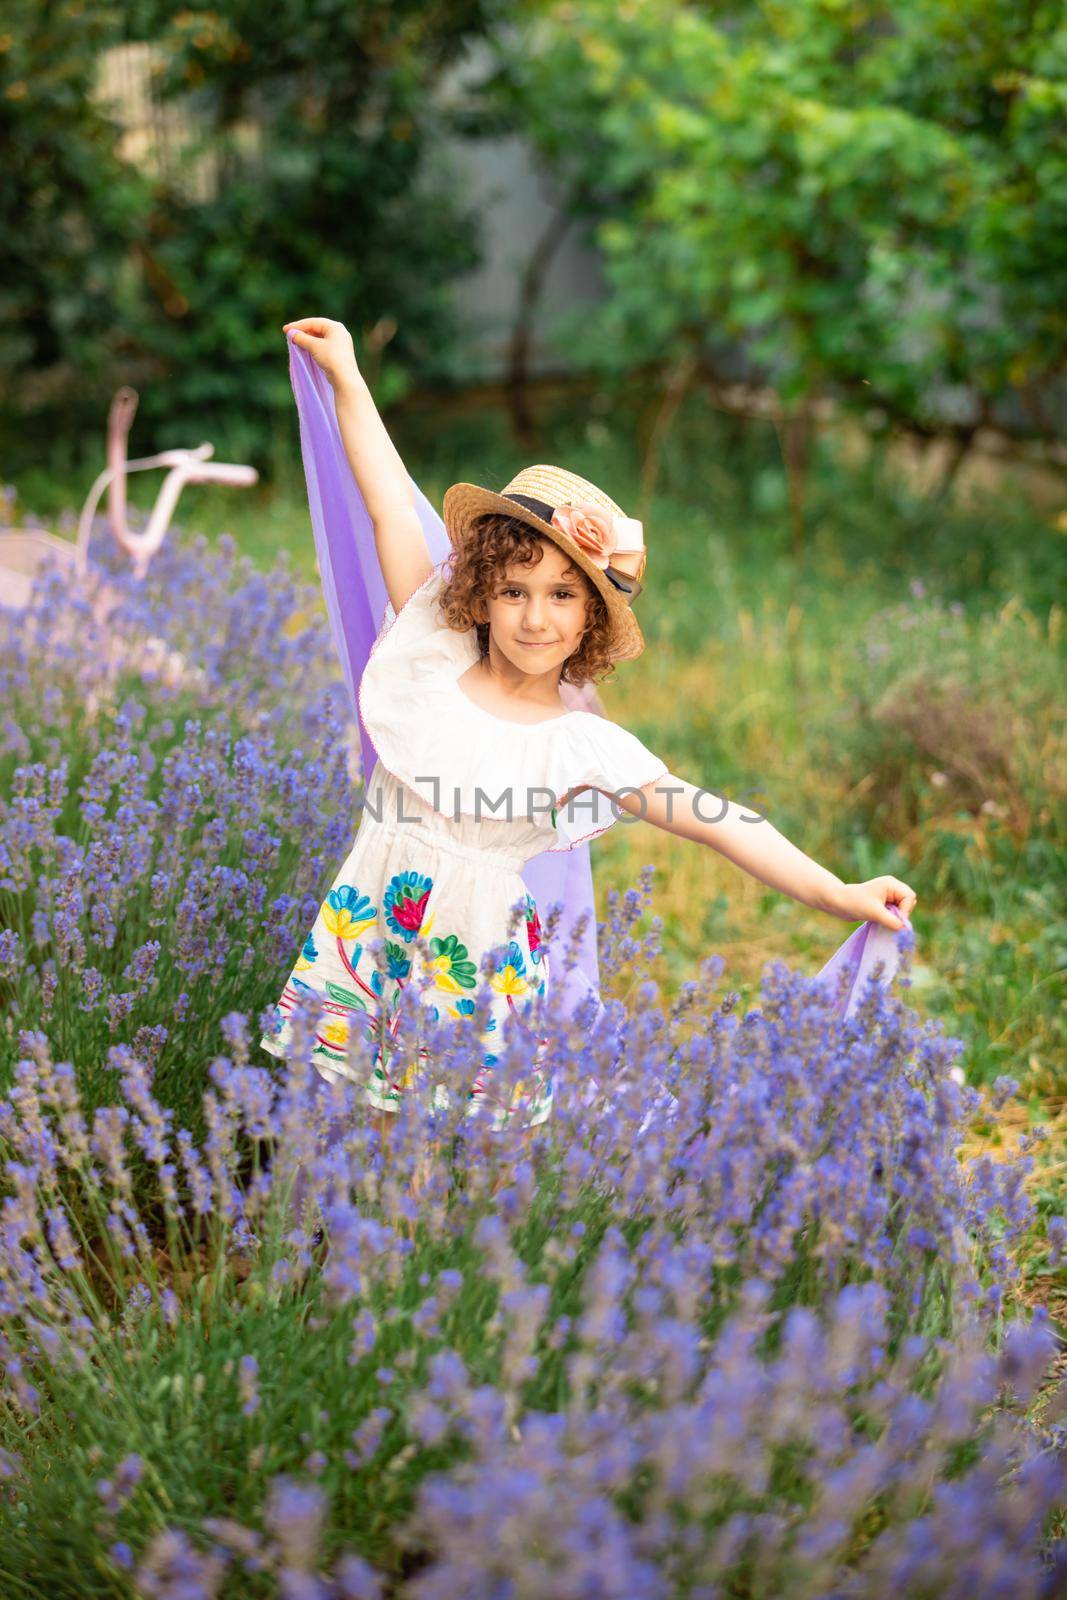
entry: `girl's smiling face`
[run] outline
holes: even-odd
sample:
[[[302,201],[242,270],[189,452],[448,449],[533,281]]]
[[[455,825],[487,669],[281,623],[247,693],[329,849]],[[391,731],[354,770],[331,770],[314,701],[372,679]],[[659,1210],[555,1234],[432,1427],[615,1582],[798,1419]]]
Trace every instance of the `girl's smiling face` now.
[[[509,661],[525,673],[538,675],[555,671],[578,649],[587,626],[587,600],[592,590],[584,574],[570,564],[564,552],[550,539],[537,539],[542,559],[530,566],[511,562],[495,580],[486,606],[491,640]]]

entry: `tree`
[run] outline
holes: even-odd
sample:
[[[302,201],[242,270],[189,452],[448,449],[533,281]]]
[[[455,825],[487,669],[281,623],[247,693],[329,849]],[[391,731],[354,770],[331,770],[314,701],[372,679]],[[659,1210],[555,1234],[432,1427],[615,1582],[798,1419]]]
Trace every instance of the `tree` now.
[[[451,116],[432,91],[440,73],[493,19],[496,0],[446,0],[431,9],[414,0],[319,0],[311,8],[299,0],[263,7],[244,0],[223,0],[211,9],[175,9],[156,0],[137,0],[120,14],[124,40],[150,42],[160,61],[154,90],[163,104],[180,107],[187,137],[173,160],[139,175],[93,149],[92,180],[84,193],[78,232],[83,250],[100,258],[99,281],[109,326],[85,317],[85,342],[12,339],[6,343],[8,389],[21,393],[47,361],[61,359],[76,381],[100,372],[109,386],[132,377],[142,390],[139,440],[145,449],[212,436],[221,448],[269,468],[272,427],[292,412],[282,323],[316,311],[346,320],[362,339],[381,402],[389,403],[420,376],[440,371],[457,324],[448,286],[477,261],[479,219],[463,207],[436,148]],[[87,105],[93,54],[118,38],[118,22],[85,29],[78,62],[75,8],[54,7],[23,50],[37,108],[42,159],[59,172],[58,206],[67,206],[79,167],[89,163],[88,127],[99,145],[117,143],[119,130]],[[55,243],[38,232],[18,308],[33,317],[47,294]],[[34,210],[46,181],[39,163],[7,211]],[[62,64],[55,81],[40,76],[39,65],[55,49]],[[60,151],[66,106],[75,124],[69,150]],[[118,207],[123,227],[107,233],[103,220]],[[104,407],[96,400],[91,421],[96,433]]]
[[[976,0],[960,10],[931,0],[781,0],[727,7],[653,0],[548,0],[520,49],[512,50],[500,91],[522,106],[526,127],[551,165],[595,222],[612,294],[601,315],[567,325],[561,334],[574,358],[617,371],[658,359],[669,375],[709,370],[715,347],[730,342],[780,401],[787,465],[798,489],[821,397],[927,432],[953,431],[963,444],[995,415],[1002,425],[1048,435],[1055,426],[1042,395],[1063,370],[1067,336],[1067,139],[1067,31],[1059,4]]]
[[[9,0],[0,30],[0,368],[0,429],[6,446],[24,433],[43,439],[53,431],[59,410],[82,405],[99,420],[110,394],[112,367],[122,333],[116,326],[113,287],[138,233],[149,190],[142,177],[117,157],[115,128],[91,96],[96,57],[119,37],[116,15],[100,8]],[[11,470],[10,450],[5,451],[5,470]]]

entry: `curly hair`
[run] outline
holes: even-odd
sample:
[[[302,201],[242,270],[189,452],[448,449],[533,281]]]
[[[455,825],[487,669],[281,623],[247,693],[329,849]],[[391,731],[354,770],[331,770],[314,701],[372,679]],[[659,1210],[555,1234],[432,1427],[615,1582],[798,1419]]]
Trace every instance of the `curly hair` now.
[[[463,632],[474,626],[483,659],[489,651],[489,624],[478,620],[496,583],[511,563],[532,567],[542,559],[540,543],[545,536],[520,519],[492,511],[474,519],[470,536],[455,547],[450,572],[442,585],[438,603],[448,626]],[[586,590],[586,629],[579,646],[564,662],[559,681],[577,685],[602,681],[615,670],[614,647],[616,642],[614,626],[602,595],[583,573],[581,578]]]

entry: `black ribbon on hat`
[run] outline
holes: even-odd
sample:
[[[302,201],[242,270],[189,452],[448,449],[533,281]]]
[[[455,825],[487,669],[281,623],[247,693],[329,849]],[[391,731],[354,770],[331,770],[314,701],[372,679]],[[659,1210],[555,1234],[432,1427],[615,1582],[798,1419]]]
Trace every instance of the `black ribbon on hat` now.
[[[632,599],[642,591],[642,585],[636,578],[609,565],[606,569],[600,569],[614,586],[628,598]],[[534,513],[547,523],[551,523],[555,508],[542,500],[523,494],[503,492],[503,497],[509,499]]]

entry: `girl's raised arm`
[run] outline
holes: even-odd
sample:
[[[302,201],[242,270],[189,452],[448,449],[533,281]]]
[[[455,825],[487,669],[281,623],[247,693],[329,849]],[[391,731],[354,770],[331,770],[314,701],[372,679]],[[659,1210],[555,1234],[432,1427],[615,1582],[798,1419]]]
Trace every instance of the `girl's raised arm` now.
[[[624,790],[613,796],[614,806],[682,838],[710,846],[750,875],[804,904],[844,920],[871,920],[896,930],[911,913],[917,898],[910,886],[888,875],[857,884],[846,884],[788,840],[766,818],[707,789],[697,787],[669,774],[639,789]]]
[[[416,507],[414,486],[378,412],[368,386],[359,369],[351,335],[341,322],[312,316],[285,324],[284,331],[314,358],[334,388],[337,422],[349,464],[373,525],[377,552],[386,591],[397,615],[411,594],[430,576],[433,566]]]

